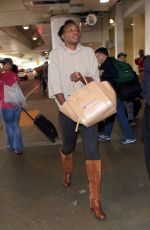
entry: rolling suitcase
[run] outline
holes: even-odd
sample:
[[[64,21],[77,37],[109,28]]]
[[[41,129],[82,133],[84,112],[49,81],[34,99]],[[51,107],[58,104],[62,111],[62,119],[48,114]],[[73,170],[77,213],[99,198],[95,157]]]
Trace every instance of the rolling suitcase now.
[[[58,135],[57,131],[55,127],[52,123],[52,122],[47,119],[44,115],[40,114],[39,114],[34,118],[23,108],[22,108],[25,113],[30,117],[35,125],[47,136],[50,141],[54,143],[56,138],[58,137]]]

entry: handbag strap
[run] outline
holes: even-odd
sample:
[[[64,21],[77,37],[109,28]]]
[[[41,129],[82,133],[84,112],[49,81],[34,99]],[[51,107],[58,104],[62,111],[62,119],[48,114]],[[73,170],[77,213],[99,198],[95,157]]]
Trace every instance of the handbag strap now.
[[[85,82],[85,84],[88,88],[88,83],[85,77],[83,76],[82,76]],[[75,82],[73,80],[72,85],[73,83],[74,92],[76,92],[75,86]]]
[[[13,75],[14,77],[15,82],[17,83],[17,81],[15,75]]]
[[[78,130],[78,129],[80,122],[80,118],[78,115],[78,120],[76,125],[75,132],[79,131]],[[86,79],[84,76],[82,76],[84,81],[85,81],[85,86],[86,84],[88,91],[89,89],[89,94],[90,92],[90,91],[87,80]],[[77,90],[76,92],[75,86],[75,82],[72,82],[73,84],[74,93],[76,94]]]

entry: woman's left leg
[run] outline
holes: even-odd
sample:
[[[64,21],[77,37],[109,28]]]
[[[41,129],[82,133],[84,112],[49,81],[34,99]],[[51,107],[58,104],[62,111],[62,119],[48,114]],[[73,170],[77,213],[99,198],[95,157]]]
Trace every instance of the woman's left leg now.
[[[14,109],[13,123],[12,126],[13,124],[14,138],[14,144],[13,144],[15,152],[19,154],[20,153],[22,153],[23,149],[23,144],[21,130],[19,124],[21,113],[22,109],[20,107],[16,107],[12,109]]]
[[[1,111],[2,116],[5,128],[6,136],[7,140],[6,142],[8,143],[6,143],[9,149],[14,150],[14,144],[13,146],[14,140],[14,135],[12,123],[13,119],[13,109],[11,108],[2,108]]]
[[[86,155],[86,162],[87,174],[89,183],[90,199],[90,206],[91,208],[94,212],[97,218],[101,220],[104,220],[106,216],[101,207],[101,201],[100,203],[101,197],[101,163],[100,156],[98,150],[98,140],[97,129],[98,129],[97,125],[94,125],[88,128],[84,127],[85,126],[80,125],[80,129],[82,137]]]

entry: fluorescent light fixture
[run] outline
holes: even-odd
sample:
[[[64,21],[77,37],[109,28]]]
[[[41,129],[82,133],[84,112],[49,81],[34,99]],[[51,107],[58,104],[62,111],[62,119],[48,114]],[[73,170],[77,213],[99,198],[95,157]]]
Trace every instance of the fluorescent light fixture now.
[[[37,37],[35,36],[31,38],[35,41],[36,39],[37,41]]]
[[[112,19],[109,19],[109,23],[112,24],[114,23],[114,19],[110,18]]]
[[[100,3],[107,3],[111,0],[100,0]]]
[[[29,26],[23,26],[24,31],[25,30],[28,30],[29,28]]]

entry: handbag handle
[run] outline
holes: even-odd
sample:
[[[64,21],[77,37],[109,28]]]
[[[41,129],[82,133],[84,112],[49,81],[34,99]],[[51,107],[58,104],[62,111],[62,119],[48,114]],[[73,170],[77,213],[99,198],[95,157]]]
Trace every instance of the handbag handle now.
[[[82,76],[85,82],[85,86],[86,85],[90,95],[90,93],[91,93],[89,88],[88,83],[85,77],[83,76]],[[75,132],[79,131],[78,130],[79,125],[80,121],[80,117],[78,117],[77,126],[76,124]],[[77,90],[76,92],[75,86],[75,82],[73,80],[72,84],[73,83],[74,92],[76,95]]]
[[[85,82],[85,84],[88,88],[88,83],[85,77],[83,76],[82,76]],[[73,83],[74,92],[76,92],[75,86],[75,82],[73,80],[72,85]]]

